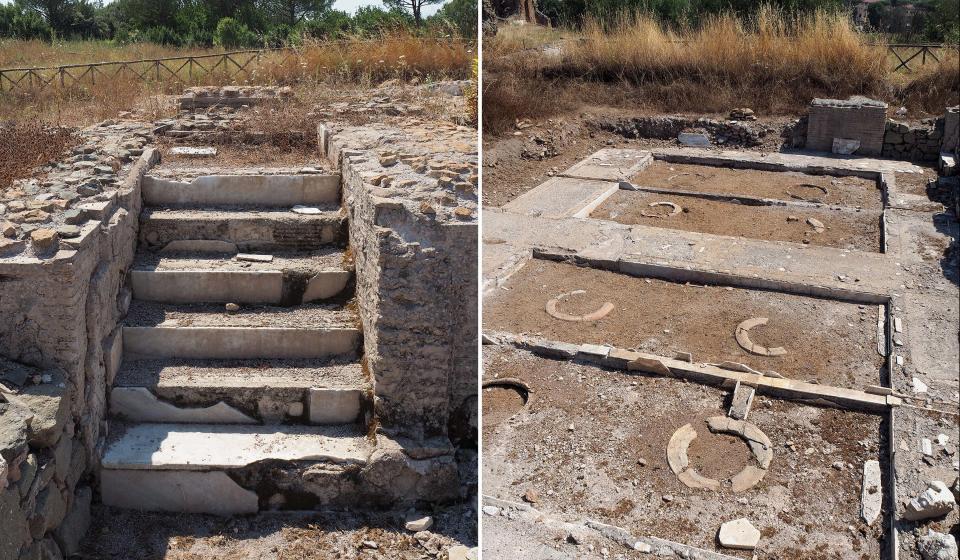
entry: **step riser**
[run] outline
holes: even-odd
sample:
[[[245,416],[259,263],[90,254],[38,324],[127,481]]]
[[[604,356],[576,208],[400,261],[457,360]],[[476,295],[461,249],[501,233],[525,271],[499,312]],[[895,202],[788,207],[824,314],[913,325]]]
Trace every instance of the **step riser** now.
[[[329,246],[343,246],[347,242],[346,219],[319,216],[302,219],[283,220],[260,217],[221,219],[217,218],[178,218],[152,217],[146,212],[141,220],[140,244],[147,249],[161,249],[173,240],[214,240],[235,243],[240,251],[247,252],[282,250],[314,250]]]
[[[276,207],[338,203],[340,196],[340,175],[271,175],[209,176],[199,177],[190,182],[182,182],[145,176],[142,185],[143,198],[146,205],[169,206],[235,205]]]
[[[129,276],[134,297],[139,300],[172,303],[256,303],[293,305],[334,298],[341,295],[348,286],[352,273],[348,271],[321,271],[309,279],[305,287],[295,278],[280,271],[245,272],[241,271],[149,271],[133,270]]]
[[[225,378],[219,386],[114,387],[111,391],[111,416],[117,419],[138,422],[195,424],[225,424],[255,423],[275,425],[283,423],[329,425],[353,424],[362,420],[361,413],[367,395],[361,389],[285,387],[243,385],[243,380]]]
[[[124,356],[127,359],[174,358],[203,359],[316,358],[356,353],[360,344],[360,334],[357,329],[341,328],[318,330],[275,328],[164,327],[123,327]]]

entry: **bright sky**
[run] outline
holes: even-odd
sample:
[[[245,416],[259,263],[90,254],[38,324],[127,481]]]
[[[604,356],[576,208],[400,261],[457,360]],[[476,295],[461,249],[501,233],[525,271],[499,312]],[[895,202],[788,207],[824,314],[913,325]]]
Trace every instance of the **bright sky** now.
[[[378,0],[335,0],[333,8],[353,14],[357,8],[364,6],[376,6],[383,7],[383,3]],[[432,15],[437,12],[445,1],[443,3],[425,6],[422,13],[426,16]],[[13,0],[0,0],[0,4],[8,4],[13,2]],[[111,3],[109,0],[105,3]]]

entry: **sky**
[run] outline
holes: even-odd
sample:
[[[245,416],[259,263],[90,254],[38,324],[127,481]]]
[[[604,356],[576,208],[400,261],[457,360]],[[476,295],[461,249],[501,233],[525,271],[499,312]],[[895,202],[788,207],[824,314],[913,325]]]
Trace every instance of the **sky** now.
[[[358,7],[366,6],[376,6],[383,7],[383,3],[378,0],[335,0],[333,5],[334,9],[343,11],[353,14]],[[426,16],[432,15],[438,11],[444,2],[437,4],[424,6],[423,13]],[[0,4],[8,4],[13,2],[13,0],[0,0]]]

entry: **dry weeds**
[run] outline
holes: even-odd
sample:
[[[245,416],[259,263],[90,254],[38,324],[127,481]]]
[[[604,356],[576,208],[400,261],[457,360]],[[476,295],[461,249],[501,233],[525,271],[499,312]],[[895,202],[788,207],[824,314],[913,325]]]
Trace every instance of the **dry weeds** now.
[[[870,38],[856,31],[845,14],[818,11],[802,17],[791,17],[766,7],[754,19],[742,20],[730,15],[716,16],[698,28],[670,29],[646,14],[623,16],[609,24],[589,19],[579,33],[534,31],[525,39],[525,27],[511,26],[485,46],[484,128],[490,132],[502,131],[518,118],[545,118],[583,102],[617,104],[663,112],[724,113],[735,107],[748,106],[763,114],[797,114],[803,112],[812,97],[844,98],[854,94],[867,95],[931,114],[941,114],[945,106],[958,103],[958,62],[955,54],[948,54],[940,65],[929,64],[913,75],[893,74],[884,47],[870,45]],[[609,87],[585,87],[587,96],[582,96],[584,83]]]
[[[0,124],[0,192],[8,189],[15,180],[30,176],[36,168],[59,157],[68,149],[76,145],[78,140],[73,131],[66,128],[48,126],[40,122],[23,122],[21,123]]]
[[[59,124],[82,125],[113,117],[119,112],[139,108],[149,116],[162,117],[167,110],[158,103],[144,105],[144,100],[153,99],[160,94],[178,93],[188,85],[260,85],[264,84],[330,86],[347,83],[367,86],[391,79],[422,81],[469,78],[474,49],[469,43],[417,37],[405,34],[383,36],[377,40],[356,39],[332,43],[312,42],[291,51],[270,51],[246,68],[250,72],[232,77],[220,71],[195,76],[189,84],[165,74],[161,80],[145,81],[128,72],[108,80],[100,79],[97,83],[65,88],[53,87],[30,91],[0,92],[0,119],[22,120],[45,119]],[[201,53],[159,48],[132,52],[122,49],[112,50],[102,47],[92,47],[90,54],[55,49],[22,56],[23,60],[41,60],[47,65],[77,62],[82,54],[84,62],[160,56],[177,56]],[[10,52],[19,46],[6,41],[0,48],[0,61],[12,62]],[[30,42],[21,46],[35,50],[45,48]]]

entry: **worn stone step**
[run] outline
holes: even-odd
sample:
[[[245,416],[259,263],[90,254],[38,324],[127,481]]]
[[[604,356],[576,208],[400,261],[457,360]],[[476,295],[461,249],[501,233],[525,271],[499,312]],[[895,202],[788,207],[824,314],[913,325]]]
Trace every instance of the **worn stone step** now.
[[[360,344],[361,338],[356,315],[345,307],[326,304],[305,304],[295,307],[278,307],[263,305],[244,305],[236,313],[228,313],[223,305],[209,304],[167,304],[134,300],[129,309],[122,332],[124,359],[161,358],[207,359],[319,358],[337,356],[355,356]]]
[[[218,514],[222,515],[252,513],[262,509],[297,508],[296,499],[307,501],[310,506],[341,505],[357,496],[356,473],[368,463],[375,445],[356,427],[283,426],[281,431],[275,426],[180,424],[127,424],[111,421],[111,436],[103,456],[100,480],[102,500],[105,505],[147,511],[163,511]],[[309,470],[309,480],[304,479],[303,470]]]
[[[216,240],[235,244],[239,251],[247,252],[285,250],[316,250],[328,245],[345,246],[347,242],[346,217],[338,204],[319,205],[320,214],[300,214],[287,209],[273,209],[239,210],[235,208],[177,209],[163,208],[146,208],[141,212],[139,237],[141,246],[148,249],[162,249],[172,241],[189,240]]]
[[[153,174],[146,175],[142,182],[142,194],[145,205],[158,206],[174,205],[181,206],[229,205],[275,207],[339,203],[340,197],[340,175],[335,173],[299,174],[245,174],[241,172],[235,174],[207,175],[180,177],[164,177]]]
[[[262,303],[288,305],[331,299],[344,299],[351,295],[347,289],[352,277],[352,268],[342,251],[327,250],[306,254],[289,252],[272,254],[270,262],[251,262],[230,254],[175,253],[168,255],[142,251],[137,257],[129,277],[134,297],[141,300],[174,303],[232,302],[237,303]]]
[[[111,389],[110,410],[114,417],[136,422],[227,423],[265,423],[351,424],[364,421],[364,412],[370,408],[369,395],[370,385],[359,363],[343,360],[129,360],[123,363]]]

